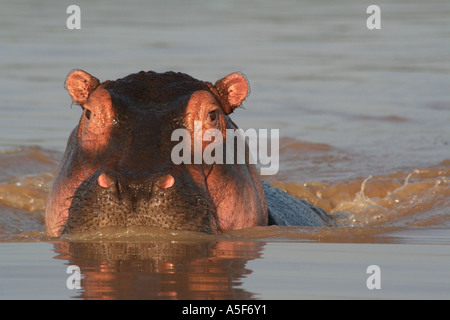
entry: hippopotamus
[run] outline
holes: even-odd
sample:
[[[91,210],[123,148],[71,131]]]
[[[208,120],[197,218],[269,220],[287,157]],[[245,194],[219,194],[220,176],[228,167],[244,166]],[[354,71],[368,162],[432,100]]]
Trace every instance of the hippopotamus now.
[[[237,129],[236,125],[229,116],[247,97],[250,88],[246,77],[240,73],[232,73],[214,83],[198,80],[186,74],[172,71],[163,73],[141,71],[116,80],[102,82],[85,71],[76,69],[67,76],[65,86],[73,101],[83,109],[79,123],[71,133],[57,174],[48,197],[45,215],[46,232],[50,237],[111,227],[147,226],[212,233],[216,233],[256,226],[281,225],[314,226],[318,227],[334,225],[331,215],[319,208],[301,199],[297,199],[263,181],[252,163],[175,163],[170,155],[177,142],[171,139],[172,132],[177,129],[193,131],[195,121],[202,123],[202,130],[213,129],[223,133],[226,140],[226,129]],[[201,148],[207,148],[208,142],[203,141]]]

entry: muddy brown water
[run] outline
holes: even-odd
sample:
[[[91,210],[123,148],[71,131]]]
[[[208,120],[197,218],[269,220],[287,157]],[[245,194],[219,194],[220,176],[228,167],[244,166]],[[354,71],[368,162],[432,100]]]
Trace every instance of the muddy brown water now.
[[[65,25],[67,17],[65,4],[54,5],[49,1],[3,2],[0,11],[0,258],[0,299],[128,299],[291,299],[427,298],[449,299],[450,293],[450,90],[449,2],[434,0],[426,2],[381,1],[382,30],[369,31],[365,25],[369,3],[357,1],[312,1],[208,2],[200,1],[151,4],[136,2],[132,5],[91,3],[81,3],[82,30],[68,30]],[[276,176],[264,176],[265,180],[295,196],[304,198],[332,213],[340,226],[335,228],[257,227],[216,235],[154,229],[111,230],[56,239],[46,238],[43,217],[46,198],[69,134],[80,117],[79,107],[72,105],[63,85],[64,77],[74,68],[83,68],[103,80],[115,79],[140,70],[180,71],[210,82],[238,70],[248,75],[252,91],[243,108],[235,112],[233,119],[241,128],[280,129],[280,167]],[[369,289],[367,267],[379,265],[381,289]],[[70,288],[68,266],[79,266],[81,275],[80,288]]]

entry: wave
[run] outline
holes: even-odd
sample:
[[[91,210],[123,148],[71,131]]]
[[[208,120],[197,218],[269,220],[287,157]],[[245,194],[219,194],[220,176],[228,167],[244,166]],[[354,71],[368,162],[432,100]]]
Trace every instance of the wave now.
[[[332,214],[340,227],[332,228],[309,228],[273,226],[253,228],[231,232],[220,236],[258,239],[319,240],[336,238],[340,241],[350,241],[354,239],[370,239],[377,234],[400,230],[419,228],[450,228],[450,159],[437,164],[426,168],[414,168],[383,175],[370,175],[343,180],[323,181],[279,181],[272,179],[270,183],[296,197],[305,199]],[[45,241],[44,219],[45,203],[52,182],[55,176],[62,153],[34,146],[0,152],[0,241]],[[292,146],[309,154],[335,152],[334,148],[328,145],[285,141],[281,154],[288,152]],[[335,161],[347,161],[337,157]],[[131,235],[128,230],[125,235]]]
[[[332,182],[307,182],[302,184],[295,182],[282,183],[276,181],[270,182],[274,185],[297,197],[303,198],[333,214],[337,222],[342,226],[356,227],[381,225],[406,227],[421,226],[450,226],[450,160],[446,160],[435,166],[429,168],[415,169],[410,172],[399,172],[388,175],[371,176],[344,181]]]

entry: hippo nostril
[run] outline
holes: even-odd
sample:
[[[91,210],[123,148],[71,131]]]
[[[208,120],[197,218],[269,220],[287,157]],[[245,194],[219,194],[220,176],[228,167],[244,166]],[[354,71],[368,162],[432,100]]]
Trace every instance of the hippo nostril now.
[[[108,188],[112,185],[114,184],[115,180],[113,177],[105,173],[101,173],[97,179],[97,182],[100,186],[104,188]]]
[[[164,176],[159,178],[157,182],[158,186],[162,189],[167,189],[173,186],[175,182],[175,180],[173,176],[169,174],[168,174]]]

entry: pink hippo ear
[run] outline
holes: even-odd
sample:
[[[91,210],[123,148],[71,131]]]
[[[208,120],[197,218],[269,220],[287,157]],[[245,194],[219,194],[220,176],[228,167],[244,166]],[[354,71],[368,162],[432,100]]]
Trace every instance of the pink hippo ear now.
[[[74,102],[81,105],[85,104],[88,99],[89,95],[99,86],[100,82],[97,78],[92,76],[86,72],[82,70],[73,70],[67,77],[65,83],[65,87],[68,91],[72,98]]]
[[[217,81],[214,86],[218,91],[221,97],[228,101],[229,106],[224,106],[225,111],[226,115],[232,113],[235,108],[241,105],[241,104],[247,96],[249,92],[249,85],[244,75],[237,73],[233,73]]]

